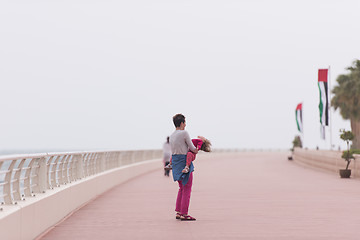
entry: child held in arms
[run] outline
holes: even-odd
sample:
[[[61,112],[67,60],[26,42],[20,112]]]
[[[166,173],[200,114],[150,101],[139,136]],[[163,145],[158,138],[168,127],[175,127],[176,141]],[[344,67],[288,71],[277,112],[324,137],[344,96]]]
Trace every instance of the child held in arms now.
[[[197,150],[201,150],[205,152],[211,152],[211,143],[209,140],[202,136],[198,136],[198,139],[192,139],[192,143],[193,143]],[[182,173],[188,173],[189,171],[189,167],[191,163],[191,162],[195,160],[197,154],[189,150],[186,157],[186,165],[184,169],[183,168]],[[165,169],[171,169],[172,167],[172,162],[170,159],[170,163],[166,166],[165,165]]]

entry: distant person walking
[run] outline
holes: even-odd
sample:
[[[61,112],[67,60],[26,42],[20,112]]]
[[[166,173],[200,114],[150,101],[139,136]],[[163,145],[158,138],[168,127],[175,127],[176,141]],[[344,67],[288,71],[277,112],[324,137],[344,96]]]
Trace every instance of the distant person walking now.
[[[170,137],[168,136],[166,141],[163,145],[163,160],[164,166],[167,166],[170,162],[172,153],[170,143],[169,141]],[[169,176],[170,169],[168,169],[164,168],[164,174],[165,176]]]
[[[192,221],[197,219],[188,215],[188,211],[190,200],[192,184],[194,167],[191,162],[188,173],[183,173],[182,171],[186,165],[186,158],[189,148],[193,153],[197,154],[198,150],[192,142],[188,133],[185,129],[186,125],[185,116],[181,114],[176,114],[173,118],[173,122],[176,129],[170,137],[170,142],[172,153],[172,163],[173,177],[174,181],[178,181],[179,189],[176,202],[176,219],[180,219],[184,221]]]

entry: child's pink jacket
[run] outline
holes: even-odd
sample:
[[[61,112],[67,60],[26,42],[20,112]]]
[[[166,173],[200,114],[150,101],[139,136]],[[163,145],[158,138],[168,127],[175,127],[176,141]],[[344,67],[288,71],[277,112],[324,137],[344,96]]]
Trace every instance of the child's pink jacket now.
[[[196,154],[189,150],[187,154],[186,161],[186,165],[189,166],[190,166],[191,162],[195,160],[196,156]],[[197,149],[200,149],[203,143],[204,142],[200,139],[192,139],[192,141],[194,145]]]
[[[203,143],[204,142],[200,139],[192,139],[192,142],[197,149],[199,150],[201,147]]]

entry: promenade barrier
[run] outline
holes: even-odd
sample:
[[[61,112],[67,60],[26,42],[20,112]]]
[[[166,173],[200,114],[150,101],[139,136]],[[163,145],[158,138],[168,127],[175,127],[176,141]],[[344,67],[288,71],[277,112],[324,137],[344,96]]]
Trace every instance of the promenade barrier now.
[[[345,169],[347,163],[341,156],[343,151],[319,150],[312,150],[300,148],[295,148],[293,154],[293,160],[297,163],[303,166],[325,171],[339,174],[339,169]],[[349,166],[352,172],[350,177],[356,178],[360,177],[360,164],[358,163],[360,159],[360,155],[354,154],[355,160],[352,160]]]
[[[75,210],[115,186],[136,176],[161,168],[162,150],[138,150],[136,151],[114,151],[80,152],[49,153],[22,155],[12,155],[0,157],[0,239],[13,240],[34,239],[42,233],[53,226]]]

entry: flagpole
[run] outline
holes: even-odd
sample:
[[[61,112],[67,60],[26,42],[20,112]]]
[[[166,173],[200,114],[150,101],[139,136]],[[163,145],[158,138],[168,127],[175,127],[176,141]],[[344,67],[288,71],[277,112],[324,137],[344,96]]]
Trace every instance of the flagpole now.
[[[302,144],[303,148],[305,148],[304,139],[304,123],[303,125],[304,121],[304,117],[303,104],[304,101],[301,101],[302,111],[302,127],[301,136]]]
[[[329,106],[328,106],[330,122],[329,124],[330,136],[330,150],[334,149],[333,148],[332,141],[332,122],[331,105],[331,81],[330,68],[330,64],[328,69],[329,85]]]

